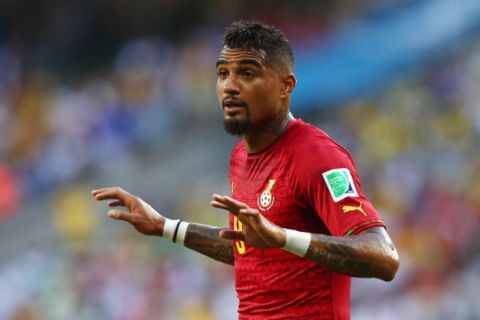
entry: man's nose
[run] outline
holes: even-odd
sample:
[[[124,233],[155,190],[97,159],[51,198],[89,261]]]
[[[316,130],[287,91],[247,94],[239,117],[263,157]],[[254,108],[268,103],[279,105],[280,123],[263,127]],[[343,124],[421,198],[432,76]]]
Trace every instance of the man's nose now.
[[[223,89],[224,93],[229,94],[236,94],[240,93],[239,84],[235,75],[230,74],[225,80],[223,85]]]

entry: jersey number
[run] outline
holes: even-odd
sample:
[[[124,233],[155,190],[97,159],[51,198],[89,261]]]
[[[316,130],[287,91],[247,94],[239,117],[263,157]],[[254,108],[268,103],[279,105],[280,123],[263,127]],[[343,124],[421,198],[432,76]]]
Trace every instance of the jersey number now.
[[[245,245],[246,244],[242,241],[235,241],[236,249],[237,247],[237,252],[242,255],[243,254],[244,254],[246,250]],[[241,221],[238,220],[236,216],[234,216],[234,220],[233,223],[234,227],[234,231],[241,231],[243,230],[243,226],[241,222]]]

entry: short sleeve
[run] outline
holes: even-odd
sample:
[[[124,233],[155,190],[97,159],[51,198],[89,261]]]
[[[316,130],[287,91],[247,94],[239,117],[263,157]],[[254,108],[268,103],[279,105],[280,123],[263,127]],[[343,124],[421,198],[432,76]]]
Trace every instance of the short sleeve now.
[[[304,198],[322,220],[332,235],[337,236],[356,234],[368,228],[375,226],[385,226],[374,207],[363,193],[356,168],[350,155],[346,150],[332,142],[326,146],[320,145],[313,145],[309,151],[309,159],[307,167],[299,171],[302,194]]]

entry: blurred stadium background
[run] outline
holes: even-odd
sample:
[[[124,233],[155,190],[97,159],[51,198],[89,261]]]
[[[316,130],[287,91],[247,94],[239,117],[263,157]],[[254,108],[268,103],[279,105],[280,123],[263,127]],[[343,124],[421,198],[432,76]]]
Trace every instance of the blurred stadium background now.
[[[160,240],[139,235],[128,226],[105,218],[106,207],[93,201],[88,192],[98,186],[119,185],[142,197],[165,215],[203,223],[226,226],[226,215],[207,206],[212,192],[228,193],[228,156],[235,139],[224,134],[214,91],[215,76],[214,65],[224,26],[237,17],[254,17],[278,25],[285,31],[296,51],[298,84],[293,103],[293,114],[319,126],[351,150],[359,168],[364,188],[385,219],[401,255],[401,269],[392,284],[374,280],[354,280],[352,292],[352,319],[480,319],[480,4],[479,0],[259,1],[182,0],[178,1],[41,0],[2,0],[0,8],[0,319],[116,319],[120,320],[169,319],[235,319],[236,303],[231,268]]]

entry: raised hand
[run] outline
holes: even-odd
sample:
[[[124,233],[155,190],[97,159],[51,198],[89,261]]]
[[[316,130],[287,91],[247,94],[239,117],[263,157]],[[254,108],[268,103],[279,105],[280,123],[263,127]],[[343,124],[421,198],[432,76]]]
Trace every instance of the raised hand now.
[[[262,215],[260,213],[257,209],[250,208],[245,204],[230,197],[213,194],[211,204],[213,207],[223,209],[233,213],[242,223],[243,227],[241,231],[228,230],[223,230],[219,233],[221,238],[233,240],[241,240],[254,247],[262,249],[269,248],[281,247],[285,244],[286,238],[284,229],[271,222]]]
[[[160,214],[147,203],[137,196],[131,194],[119,187],[108,187],[94,190],[91,192],[96,200],[110,200],[107,205],[110,207],[123,206],[127,208],[129,212],[117,209],[112,209],[108,211],[108,216],[115,219],[129,222],[139,232],[146,235],[162,235],[165,221],[165,217]]]

